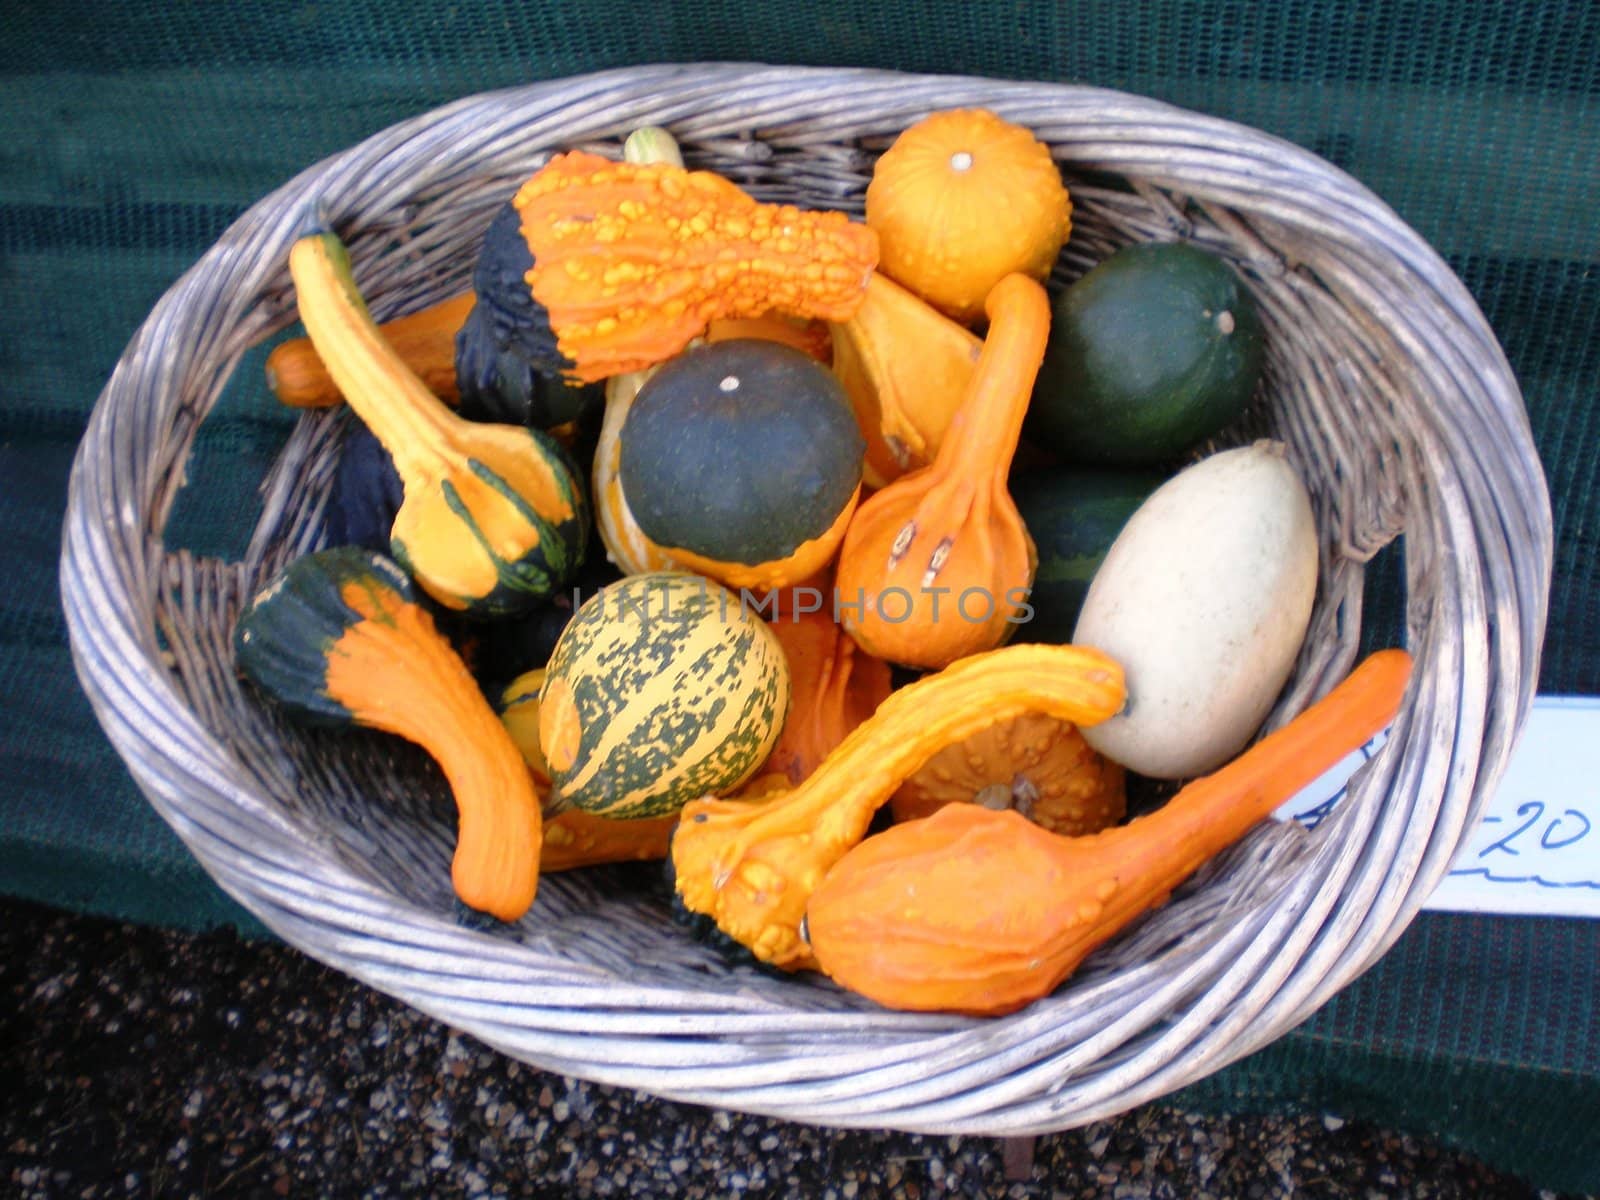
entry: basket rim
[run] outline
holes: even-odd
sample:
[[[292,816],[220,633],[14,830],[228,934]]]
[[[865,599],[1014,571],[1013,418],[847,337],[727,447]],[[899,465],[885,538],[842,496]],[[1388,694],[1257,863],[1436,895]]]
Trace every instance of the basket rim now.
[[[1536,688],[1552,553],[1549,498],[1516,381],[1480,310],[1440,256],[1358,181],[1299,147],[1249,127],[1108,88],[867,69],[707,62],[618,68],[468,96],[385,129],[309,167],[250,207],[152,309],[97,401],[72,470],[62,548],[62,595],[76,672],[98,718],[141,790],[223,888],[290,944],[515,1056],[574,1076],[796,1120],[948,1132],[1047,1132],[1107,1116],[1198,1079],[1287,1032],[1373,962],[1409,924],[1501,774]],[[812,1012],[756,992],[717,992],[715,1014],[732,1033],[685,1035],[707,993],[614,978],[580,963],[554,964],[517,943],[461,929],[355,876],[241,779],[230,752],[183,703],[163,663],[151,612],[168,569],[159,537],[184,456],[216,388],[189,395],[196,358],[230,352],[171,338],[198,315],[209,331],[283,324],[281,265],[276,297],[229,295],[261,255],[286,248],[314,195],[334,222],[360,226],[363,202],[384,188],[396,165],[441,148],[428,180],[449,178],[451,145],[478,167],[529,152],[502,144],[515,119],[479,124],[486,114],[531,113],[590,138],[656,117],[714,139],[757,128],[772,139],[826,140],[835,129],[888,127],[951,96],[986,103],[1034,128],[1074,130],[1072,140],[1047,138],[1064,166],[1141,165],[1190,180],[1218,204],[1259,191],[1262,212],[1316,222],[1386,288],[1414,288],[1416,311],[1395,315],[1396,329],[1446,385],[1477,378],[1471,409],[1432,418],[1429,450],[1473,475],[1438,477],[1436,524],[1458,587],[1414,647],[1419,673],[1396,731],[1429,737],[1437,753],[1380,755],[1352,791],[1351,847],[1330,857],[1326,877],[1355,887],[1329,895],[1292,885],[1203,951],[1162,960],[1172,970],[1122,971],[1110,981],[1133,996],[1120,1022],[1095,1031],[1055,996],[1010,1017],[985,1019]],[[777,1032],[852,1033],[836,1051],[767,1062],[760,1050]],[[1405,792],[1423,832],[1380,822],[1385,796]],[[596,1035],[571,1030],[571,1013],[620,1013]],[[799,98],[821,97],[805,118],[764,126]],[[1462,344],[1442,349],[1427,318],[1443,322]],[[1308,693],[1340,672],[1337,660],[1304,683]],[[1369,859],[1389,853],[1400,870],[1375,872]],[[1460,641],[1435,633],[1438,620],[1454,620]],[[1482,557],[1498,529],[1507,553]]]

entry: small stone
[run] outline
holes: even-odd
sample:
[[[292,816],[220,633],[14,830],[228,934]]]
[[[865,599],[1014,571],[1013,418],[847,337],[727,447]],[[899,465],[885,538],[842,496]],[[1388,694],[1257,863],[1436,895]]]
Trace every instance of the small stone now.
[[[1322,1119],[1323,1127],[1330,1131],[1337,1131],[1343,1128],[1347,1122],[1344,1119],[1333,1115],[1325,1115]]]

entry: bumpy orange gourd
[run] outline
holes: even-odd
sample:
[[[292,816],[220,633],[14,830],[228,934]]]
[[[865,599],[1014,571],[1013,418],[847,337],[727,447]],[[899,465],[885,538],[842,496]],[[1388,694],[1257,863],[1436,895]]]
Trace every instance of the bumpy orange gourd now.
[[[1126,812],[1123,768],[1095,752],[1073,724],[1042,713],[1025,713],[997,724],[939,752],[901,787],[890,802],[893,816],[898,823],[927,816],[948,803],[970,802],[994,809],[1011,809],[1054,833],[1071,836],[1093,833],[1118,823]]]
[[[771,311],[831,321],[845,321],[859,304],[878,255],[876,234],[843,214],[759,203],[725,178],[708,171],[689,171],[668,162],[618,162],[575,150],[555,157],[520,187],[514,201],[534,264],[526,276],[534,299],[545,309],[569,378],[590,382],[650,366],[678,353],[714,319],[756,317]]]
[[[874,489],[932,461],[963,398],[983,345],[979,338],[880,273],[873,274],[862,303],[850,320],[833,326],[833,369],[848,395],[867,444],[862,477]]]
[[[776,614],[769,625],[783,648],[790,672],[791,702],[785,725],[760,774],[740,794],[765,789],[774,775],[791,787],[809,777],[833,749],[874,712],[893,690],[889,665],[864,653],[833,619],[827,607],[814,611],[800,611],[796,603],[799,593],[785,591],[770,600]]]
[[[851,635],[869,653],[892,662],[934,669],[1001,644],[1012,632],[1037,566],[1035,546],[1007,489],[1007,476],[1048,334],[1050,303],[1042,286],[1023,275],[1007,275],[989,296],[990,329],[964,398],[932,464],[891,483],[858,506],[841,546],[837,575],[841,618]]]
[[[1120,709],[1126,694],[1121,666],[1097,650],[1068,646],[1018,645],[970,657],[895,691],[831,753],[802,784],[758,800],[704,798],[685,805],[671,851],[678,895],[687,911],[712,917],[719,929],[764,961],[790,970],[814,964],[800,927],[809,895],[843,854],[863,837],[875,812],[914,771],[945,746],[1026,710],[1048,712],[1080,725],[1094,724]]]
[[[956,320],[969,321],[980,315],[988,292],[1008,273],[1021,273],[1043,281],[1071,232],[1071,199],[1047,147],[1028,130],[984,109],[960,109],[933,114],[905,130],[877,162],[865,199],[865,220],[879,234],[881,270]]]
[[[1065,838],[1048,832],[1013,811],[993,811],[977,805],[948,805],[929,817],[893,827],[848,851],[812,893],[807,910],[808,934],[819,965],[835,981],[890,1008],[996,1014],[1012,1011],[1052,991],[1094,950],[1146,910],[1158,906],[1194,871],[1391,721],[1401,701],[1412,665],[1404,650],[1375,653],[1324,698],[1213,774],[1189,784],[1158,811],[1088,837]]]

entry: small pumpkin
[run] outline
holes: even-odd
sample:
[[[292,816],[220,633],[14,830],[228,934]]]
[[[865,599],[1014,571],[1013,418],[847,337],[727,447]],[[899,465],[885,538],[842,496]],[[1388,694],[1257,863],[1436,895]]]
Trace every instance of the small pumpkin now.
[[[540,699],[539,738],[553,781],[552,803],[614,818],[654,817],[676,811],[687,799],[713,791],[735,789],[758,770],[776,742],[789,708],[790,683],[783,651],[769,627],[741,599],[707,578],[683,572],[656,572],[628,577],[585,601],[564,630],[551,655]]]
[[[872,715],[893,689],[889,665],[862,652],[827,610],[803,608],[795,595],[780,594],[773,600],[774,616],[769,625],[784,651],[791,683],[791,706],[778,740],[753,785],[777,775],[790,787],[804,781],[848,734]]]
[[[673,561],[734,587],[773,589],[796,584],[828,565],[836,554],[859,495],[863,441],[840,385],[828,370],[802,352],[769,340],[741,339],[694,347],[652,371],[631,403],[619,439],[618,481],[638,530]]]
[[[528,428],[467,422],[439,402],[384,338],[355,287],[347,251],[334,233],[324,232],[300,237],[291,248],[290,262],[301,318],[318,353],[347,402],[388,451],[403,482],[404,498],[391,531],[391,551],[429,595],[447,608],[486,618],[529,611],[567,582],[581,565],[587,536],[588,503],[575,468],[563,448],[549,436]]]
[[[1099,652],[1072,647],[1019,645],[969,657],[897,690],[835,748],[806,780],[789,791],[776,791],[759,800],[703,798],[686,803],[670,850],[678,896],[685,910],[712,918],[718,928],[761,960],[790,970],[814,964],[801,929],[807,900],[829,869],[864,836],[874,815],[906,779],[942,748],[1020,713],[1036,709],[1078,724],[1091,724],[1115,713],[1124,701],[1122,671],[1114,661]]]
[[[969,802],[995,809],[1012,809],[1052,832],[1069,836],[1096,832],[1119,822],[1126,812],[1123,768],[1095,752],[1073,724],[1043,713],[1025,713],[994,725],[940,751],[902,785],[890,803],[897,823],[924,817],[951,802]]]
[[[1011,1012],[1052,991],[1090,954],[1142,913],[1163,903],[1184,879],[1391,721],[1403,697],[1412,664],[1403,650],[1374,653],[1326,696],[1224,767],[1186,786],[1162,807],[1129,823],[1086,837],[1061,838],[1012,812],[959,803],[875,835],[843,855],[810,896],[806,912],[810,943],[822,970],[842,985],[890,1008],[992,1015]]]
[[[664,859],[677,818],[675,812],[652,818],[617,820],[573,808],[564,810],[545,821],[540,852],[540,873],[549,873],[599,864]],[[547,795],[553,781],[538,740],[539,698],[546,673],[541,668],[519,675],[502,692],[499,705],[500,718],[521,753],[538,790]]]
[[[879,272],[873,273],[860,307],[848,321],[833,326],[833,368],[849,397],[867,444],[862,472],[869,487],[880,488],[906,472],[931,463],[962,400],[981,351],[982,340]]]
[[[546,368],[583,382],[648,367],[680,352],[715,319],[753,317],[772,311],[832,321],[847,319],[859,303],[878,253],[874,232],[842,214],[759,203],[725,178],[709,171],[689,171],[670,162],[615,162],[581,150],[557,155],[522,185],[514,199],[533,264],[525,279],[556,345]]]
[[[1071,233],[1071,199],[1047,147],[1027,129],[982,108],[936,112],[904,130],[877,162],[865,196],[865,221],[879,235],[880,270],[946,314],[965,323],[981,316],[988,292],[1006,275],[1018,273],[1043,281]]]
[[[1037,565],[1034,545],[1007,489],[1008,474],[1034,378],[1044,352],[1050,309],[1043,286],[1022,275],[1009,275],[992,290],[988,303],[991,326],[964,398],[932,464],[894,481],[862,503],[845,534],[837,570],[842,619],[850,633],[869,654],[903,665],[938,669],[964,656],[996,647],[1012,634]]]
[[[465,905],[507,921],[517,921],[533,903],[537,885],[541,838],[541,812],[531,777],[514,742],[461,660],[421,606],[409,580],[396,564],[374,551],[341,546],[298,557],[253,598],[234,625],[236,663],[243,674],[294,715],[327,725],[353,724],[397,734],[425,748],[444,770],[459,811],[458,839],[451,869],[455,892]]]

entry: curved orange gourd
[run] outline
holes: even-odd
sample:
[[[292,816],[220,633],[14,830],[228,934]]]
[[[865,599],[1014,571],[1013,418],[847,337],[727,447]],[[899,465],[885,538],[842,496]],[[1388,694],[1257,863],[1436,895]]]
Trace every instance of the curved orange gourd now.
[[[836,982],[891,1008],[990,1014],[1008,1013],[1052,991],[1094,950],[1146,910],[1163,904],[1177,885],[1306,785],[1381,730],[1397,712],[1410,672],[1410,657],[1402,650],[1374,653],[1328,695],[1218,771],[1187,786],[1158,811],[1088,837],[1060,838],[1011,811],[994,811],[975,805],[948,805],[929,817],[892,827],[844,854],[810,896],[806,924],[817,963]]]
[[[943,747],[1023,711],[1039,710],[1085,726],[1103,720],[1120,708],[1126,696],[1121,666],[1097,650],[1068,646],[1020,645],[972,656],[895,691],[799,785],[758,800],[704,798],[685,804],[671,852],[679,898],[688,911],[712,917],[718,928],[762,960],[791,970],[814,962],[800,930],[808,896],[838,859],[864,836],[874,813],[912,773]]]

